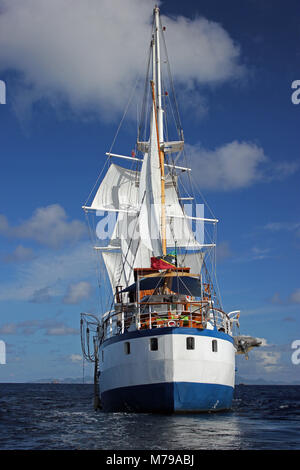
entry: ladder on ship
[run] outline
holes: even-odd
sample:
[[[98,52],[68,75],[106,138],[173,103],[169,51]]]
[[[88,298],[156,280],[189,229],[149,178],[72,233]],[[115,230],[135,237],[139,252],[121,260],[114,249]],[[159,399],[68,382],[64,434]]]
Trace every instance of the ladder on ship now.
[[[99,362],[99,332],[100,324],[98,318],[92,314],[88,314],[82,313],[80,325],[81,325],[81,344],[84,358],[88,361],[94,363],[94,409],[97,410],[102,408],[101,402],[99,382],[100,373]],[[93,334],[92,339],[93,349],[91,351],[91,340],[90,335],[91,331]]]

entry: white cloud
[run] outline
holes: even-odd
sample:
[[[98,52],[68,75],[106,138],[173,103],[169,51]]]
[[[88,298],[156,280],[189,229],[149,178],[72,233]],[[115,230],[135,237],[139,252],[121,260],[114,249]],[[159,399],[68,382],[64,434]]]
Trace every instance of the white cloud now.
[[[290,308],[291,304],[296,304],[294,305],[300,304],[300,288],[296,288],[286,299],[282,299],[281,295],[277,292],[275,292],[275,293],[271,299],[271,302],[274,304],[283,305],[285,309]]]
[[[292,232],[295,231],[296,235],[300,235],[300,223],[298,222],[294,223],[286,222],[270,222],[264,226],[264,229],[267,230],[274,232],[283,231],[288,231]]]
[[[300,288],[297,289],[293,292],[292,293],[290,296],[289,300],[291,303],[300,304]]]
[[[53,104],[64,99],[76,110],[84,109],[102,111],[102,117],[123,109],[128,97],[128,93],[139,76],[144,77],[146,65],[146,57],[150,39],[153,3],[146,0],[22,0],[0,0],[1,13],[0,18],[0,70],[11,69],[19,72],[20,88],[21,92],[18,96],[19,106],[45,98]],[[181,16],[170,18],[162,17],[162,23],[167,27],[166,38],[173,74],[176,80],[186,85],[190,90],[196,84],[219,83],[241,76],[244,68],[240,64],[240,49],[220,24],[201,18],[188,19]]]
[[[43,288],[37,289],[33,294],[30,300],[30,302],[35,303],[48,303],[51,301],[51,297],[48,286]]]
[[[268,344],[268,342],[266,338],[259,338],[257,337],[256,339],[261,342],[260,348],[261,347],[271,346]]]
[[[193,20],[180,16],[174,19],[162,17],[162,23],[166,25],[167,35],[168,40],[167,45],[168,53],[176,78],[180,81],[192,83],[193,80],[199,83],[213,83],[222,82],[234,77],[239,77],[244,73],[244,68],[239,65],[240,53],[240,48],[233,41],[221,25],[215,22],[206,19],[202,17],[197,17]]]
[[[259,358],[261,362],[261,366],[268,371],[269,370],[275,367],[278,367],[281,358],[281,354],[280,352],[272,351],[257,351],[256,353]]]
[[[265,182],[283,179],[298,170],[298,164],[293,162],[273,163],[265,154],[263,148],[252,142],[240,142],[236,140],[225,144],[213,150],[204,149],[200,144],[191,145],[187,144],[185,146],[187,154],[190,158],[195,180],[200,187],[204,189],[225,190],[235,190],[248,187],[258,182]],[[281,172],[280,168],[286,164],[290,167],[291,172]]]
[[[28,239],[33,240],[43,245],[49,246],[53,248],[58,248],[66,242],[74,241],[78,240],[87,234],[87,230],[85,226],[81,221],[75,220],[69,221],[66,213],[63,207],[58,204],[53,204],[48,206],[37,208],[34,212],[32,216],[28,219],[15,226],[10,226],[8,221],[4,215],[1,215],[0,222],[0,233],[8,237],[12,237],[22,239]],[[22,248],[23,254],[24,256],[24,248]],[[20,254],[20,246],[19,248],[19,256]]]
[[[44,294],[48,296],[48,300],[53,297],[61,296],[65,294],[66,285],[77,282],[82,277],[87,278],[92,275],[95,276],[95,264],[96,260],[90,243],[81,242],[74,247],[70,247],[55,253],[51,252],[44,253],[27,264],[18,265],[16,270],[15,279],[11,281],[2,282],[0,288],[0,300],[24,300],[31,301],[37,297],[37,294]]]
[[[258,180],[262,180],[262,174],[261,165],[267,161],[267,159],[262,148],[251,142],[243,142],[233,141],[217,148],[214,150],[206,150],[198,144],[192,146],[186,144],[186,151],[192,161],[192,165],[195,169],[195,179],[201,188],[207,189],[232,190],[243,188],[249,186]]]
[[[3,257],[4,262],[9,263],[15,263],[24,262],[30,260],[34,258],[34,253],[32,249],[27,247],[25,247],[22,245],[18,245],[13,252],[8,254]],[[1,228],[0,231],[1,233]]]
[[[295,161],[285,161],[279,162],[273,165],[273,167],[272,171],[269,176],[270,181],[274,180],[280,180],[284,179],[289,176],[294,174],[295,172],[299,170],[299,166],[300,166],[299,160]]]
[[[0,328],[0,333],[7,335],[14,335],[18,334],[23,336],[26,335],[31,335],[35,334],[38,330],[44,330],[46,335],[76,335],[80,332],[76,329],[69,327],[62,322],[58,322],[52,319],[47,319],[45,320],[27,320],[22,322],[10,323],[3,324]]]
[[[55,336],[75,335],[79,334],[79,330],[72,328],[62,324],[56,326],[48,328],[46,331],[46,335]]]
[[[82,356],[78,354],[71,354],[69,357],[70,361],[75,363],[83,361],[82,360]]]
[[[0,333],[3,334],[16,334],[17,330],[17,325],[13,323],[6,323],[0,327]]]
[[[64,304],[77,304],[84,299],[88,298],[91,295],[92,287],[90,283],[85,281],[82,281],[77,283],[69,285],[68,291],[66,295],[63,299]]]
[[[257,260],[261,260],[270,257],[270,249],[268,248],[262,248],[255,246],[253,248],[252,246],[252,251],[253,255],[252,259]]]

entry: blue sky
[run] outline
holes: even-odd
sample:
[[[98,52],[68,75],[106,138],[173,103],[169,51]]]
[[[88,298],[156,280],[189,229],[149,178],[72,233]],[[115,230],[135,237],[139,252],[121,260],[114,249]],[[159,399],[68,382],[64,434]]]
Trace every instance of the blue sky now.
[[[82,209],[106,158],[134,83],[140,77],[143,82],[153,2],[138,0],[81,2],[68,0],[40,1],[34,0],[14,1],[0,0],[0,79],[6,81],[6,105],[0,105],[1,158],[0,257],[0,338],[7,344],[7,365],[0,365],[0,381],[25,381],[47,378],[81,377],[82,370],[79,324],[81,311],[97,311],[100,307],[95,262]],[[298,210],[300,174],[299,107],[291,102],[292,82],[300,79],[299,6],[297,1],[213,0],[205,2],[168,0],[160,4],[162,19],[166,27],[166,40],[178,98],[187,151],[194,169],[195,180],[220,222],[218,228],[219,251],[217,272],[224,308],[228,311],[241,309],[241,333],[264,338],[264,347],[251,352],[248,361],[239,357],[237,361],[238,374],[247,378],[291,383],[300,380],[300,366],[292,363],[292,342],[300,338],[300,219]],[[130,154],[136,139],[136,111],[133,106],[114,146],[116,153]]]

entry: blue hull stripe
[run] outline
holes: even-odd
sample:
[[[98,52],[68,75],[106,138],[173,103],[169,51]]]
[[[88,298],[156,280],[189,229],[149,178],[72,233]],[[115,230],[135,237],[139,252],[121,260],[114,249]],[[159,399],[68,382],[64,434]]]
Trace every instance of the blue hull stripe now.
[[[111,412],[121,412],[128,411],[136,412],[173,413],[217,411],[231,409],[233,394],[233,387],[215,384],[175,382],[173,383],[160,383],[119,388],[110,390],[101,394],[101,402],[104,411]]]
[[[176,334],[193,335],[210,337],[222,339],[233,343],[233,338],[229,335],[223,332],[216,330],[203,329],[179,327],[164,327],[162,328],[157,328],[126,332],[123,334],[116,335],[104,341],[103,344],[105,346],[116,342],[123,341],[130,339],[152,336],[151,337],[155,336],[171,334]]]

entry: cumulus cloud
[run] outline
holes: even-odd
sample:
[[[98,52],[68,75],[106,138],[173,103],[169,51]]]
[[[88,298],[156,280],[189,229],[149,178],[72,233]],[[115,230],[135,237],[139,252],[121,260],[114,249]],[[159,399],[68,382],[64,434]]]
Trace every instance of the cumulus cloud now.
[[[270,299],[273,304],[276,305],[280,305],[284,306],[285,309],[292,304],[296,304],[294,305],[300,304],[300,288],[297,288],[287,296],[284,299],[279,292],[275,292],[271,299]]]
[[[278,346],[273,344],[269,344],[265,338],[256,338],[262,343],[260,347],[252,349],[249,354],[249,361],[245,367],[245,363],[244,366],[247,371],[247,375],[253,373],[259,377],[264,375],[262,374],[270,374],[282,368],[282,351],[279,350]],[[240,361],[240,365],[242,365],[244,361]]]
[[[272,351],[259,351],[261,352],[257,352],[257,357],[258,355],[261,362],[261,366],[268,371],[268,370],[279,367],[280,366],[281,354],[280,352]]]
[[[147,0],[22,0],[0,0],[0,70],[14,70],[18,72],[21,92],[17,96],[20,105],[25,106],[40,99],[46,99],[53,104],[64,99],[75,111],[84,109],[102,111],[102,116],[123,110],[128,98],[128,92],[136,81],[138,76],[144,77],[146,65],[146,52],[149,46],[153,4]],[[175,80],[185,84],[190,89],[198,84],[221,83],[229,79],[238,78],[243,74],[239,47],[221,25],[201,17],[189,19],[182,16],[169,18],[162,15],[162,22],[166,27],[166,40]]]
[[[59,324],[57,325],[46,329],[46,335],[55,336],[75,335],[79,334],[79,330],[67,326],[63,324]]]
[[[186,151],[193,163],[196,170],[196,179],[201,188],[210,189],[228,190],[243,188],[249,186],[254,182],[262,178],[261,164],[266,162],[267,158],[262,148],[253,143],[233,141],[217,148],[213,150],[204,149],[199,143],[193,146],[186,144]]]
[[[231,39],[229,35],[220,24],[206,19],[202,17],[197,17],[191,20],[182,16],[175,18],[168,18],[163,16],[162,21],[166,26],[168,43],[167,46],[170,58],[176,79],[183,82],[192,84],[193,81],[204,84],[222,82],[234,77],[241,77],[245,71],[244,67],[239,64],[240,56],[240,47]]]
[[[78,354],[71,354],[69,357],[69,358],[71,361],[71,362],[75,363],[83,361],[82,360],[82,356]]]
[[[290,303],[300,304],[300,288],[299,288],[292,292],[292,293],[289,298]]]
[[[3,334],[7,335],[12,334],[16,334],[17,330],[17,325],[13,323],[6,323],[0,327],[0,333]]]
[[[3,324],[0,328],[0,334],[11,335],[31,335],[35,334],[38,330],[44,330],[46,335],[73,335],[78,334],[78,330],[70,327],[61,322],[58,322],[52,319],[46,320],[28,320],[21,322],[9,323]]]
[[[81,221],[75,220],[69,221],[66,213],[63,207],[58,204],[53,204],[48,206],[37,208],[34,212],[32,216],[28,219],[15,226],[10,225],[7,219],[4,215],[0,215],[0,234],[10,237],[16,238],[33,240],[40,244],[55,248],[62,246],[65,242],[78,240],[87,234],[87,230],[85,226]],[[19,256],[23,252],[24,256],[24,248],[19,248]]]
[[[7,263],[20,263],[33,259],[35,256],[33,251],[31,248],[25,247],[22,245],[18,245],[12,253],[8,253],[3,257],[3,261]],[[1,228],[0,231],[1,233]]]
[[[255,246],[253,247],[252,248],[252,255],[253,253],[252,259],[255,260],[261,260],[270,257],[270,249],[268,248],[262,248]]]
[[[270,159],[265,154],[263,148],[256,144],[251,142],[245,142],[233,141],[211,150],[205,149],[199,144],[192,145],[186,144],[186,152],[192,163],[195,179],[201,188],[205,189],[224,190],[235,190],[248,187],[255,183],[281,179],[290,175],[289,172],[283,174],[279,169],[281,165],[272,163]],[[298,165],[291,165],[293,171],[297,171]]]
[[[56,252],[44,253],[26,264],[18,265],[14,281],[10,281],[2,282],[0,286],[0,300],[23,300],[31,301],[43,295],[53,297],[63,296],[67,285],[75,283],[84,276],[86,278],[95,274],[95,254],[92,249],[90,243],[82,242],[73,247],[66,248],[62,251]]]
[[[33,303],[49,303],[51,300],[51,296],[50,291],[48,287],[43,287],[45,288],[38,289],[35,291],[29,301]]]
[[[67,293],[63,299],[64,304],[77,304],[84,299],[88,298],[91,295],[92,287],[90,283],[85,281],[80,281],[82,282],[75,283],[70,285]]]
[[[298,222],[293,223],[289,222],[270,222],[264,226],[264,229],[273,232],[285,231],[290,232],[295,232],[298,237],[300,234],[300,223]]]

